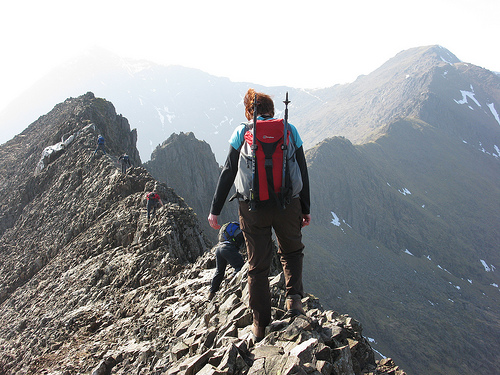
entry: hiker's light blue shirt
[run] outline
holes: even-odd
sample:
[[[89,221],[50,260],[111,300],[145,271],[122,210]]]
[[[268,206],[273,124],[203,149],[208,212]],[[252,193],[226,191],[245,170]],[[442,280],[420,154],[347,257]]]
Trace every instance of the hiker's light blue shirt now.
[[[234,131],[229,141],[231,145],[235,150],[239,150],[244,141],[244,137],[245,129],[246,125],[243,123],[238,126]],[[292,134],[295,141],[296,147],[297,149],[301,147],[303,143],[297,130],[292,124],[288,123],[289,130]],[[270,120],[275,118],[268,118],[258,117],[258,120]]]

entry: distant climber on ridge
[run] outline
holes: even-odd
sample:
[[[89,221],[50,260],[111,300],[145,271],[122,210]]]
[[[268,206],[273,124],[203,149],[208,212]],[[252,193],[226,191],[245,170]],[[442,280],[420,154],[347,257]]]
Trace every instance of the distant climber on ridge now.
[[[147,194],[147,218],[149,222],[151,216],[154,218],[156,211],[156,210],[159,205],[163,207],[163,202],[162,202],[160,197],[154,188],[154,190],[153,191]]]
[[[95,150],[93,155],[95,156],[98,150],[102,151],[105,156],[106,154],[105,149],[104,144],[105,146],[105,140],[103,136],[99,134],[97,140],[97,146],[96,150]]]
[[[119,157],[119,161],[121,162],[121,172],[125,174],[127,170],[127,164],[129,168],[131,165],[131,163],[128,155],[125,153]]]

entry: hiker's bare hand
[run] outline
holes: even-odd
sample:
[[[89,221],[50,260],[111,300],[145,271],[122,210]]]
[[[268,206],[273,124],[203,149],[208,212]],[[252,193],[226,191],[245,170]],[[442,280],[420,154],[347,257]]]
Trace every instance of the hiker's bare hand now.
[[[218,224],[218,216],[210,213],[208,217],[209,225],[213,228],[218,230],[222,227]]]
[[[304,214],[302,220],[302,227],[308,226],[310,224],[311,220],[311,215],[309,214]]]

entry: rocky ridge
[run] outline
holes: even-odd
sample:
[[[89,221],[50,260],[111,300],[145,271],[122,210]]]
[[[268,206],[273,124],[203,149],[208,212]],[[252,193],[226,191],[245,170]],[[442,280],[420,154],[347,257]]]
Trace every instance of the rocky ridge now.
[[[123,117],[116,115],[112,104],[89,93],[61,103],[18,136],[0,147],[0,195],[2,199],[0,250],[0,374],[192,374],[313,373],[319,374],[404,373],[388,359],[376,363],[369,342],[362,336],[361,325],[350,317],[322,309],[317,299],[311,295],[303,299],[308,316],[282,320],[284,295],[280,273],[272,278],[274,321],[264,341],[252,346],[248,339],[251,313],[246,304],[247,300],[245,269],[225,284],[215,299],[209,302],[206,298],[215,262],[208,241],[190,207],[169,187],[154,180],[140,164],[132,131]],[[165,204],[150,223],[146,218],[144,197],[155,186]],[[120,172],[117,158],[125,150],[133,157],[134,166],[125,174]],[[92,157],[98,132],[106,136],[108,154]],[[60,143],[55,154],[39,168],[45,150]]]
[[[89,260],[61,274],[57,283],[50,282],[49,274],[22,294],[23,298],[10,300],[9,308],[2,307],[3,320],[14,322],[2,328],[0,346],[2,353],[0,373],[55,374],[208,374],[405,374],[388,358],[375,363],[374,354],[367,340],[363,337],[360,323],[348,316],[323,310],[318,300],[310,294],[303,301],[307,315],[280,320],[284,312],[284,284],[282,272],[271,278],[274,320],[264,340],[254,346],[249,336],[252,316],[247,306],[246,267],[232,278],[228,277],[214,300],[210,301],[206,299],[214,265],[214,256],[208,251],[191,264],[180,265],[156,250],[146,251],[137,245],[133,249],[114,248],[104,252],[94,260]],[[159,221],[150,226],[152,234],[158,230],[163,218],[160,214]],[[22,319],[12,319],[22,311]]]
[[[217,162],[209,144],[196,138],[192,132],[185,133],[181,132],[178,134],[174,133],[165,141],[154,150],[149,161],[143,164],[144,168],[148,170],[155,179],[170,186],[185,199],[187,203],[199,217],[201,227],[213,242],[217,242],[217,232],[210,228],[206,219],[210,211],[210,207],[221,169]],[[220,217],[220,222],[226,222],[232,220],[238,220],[238,213],[237,201],[225,205]]]

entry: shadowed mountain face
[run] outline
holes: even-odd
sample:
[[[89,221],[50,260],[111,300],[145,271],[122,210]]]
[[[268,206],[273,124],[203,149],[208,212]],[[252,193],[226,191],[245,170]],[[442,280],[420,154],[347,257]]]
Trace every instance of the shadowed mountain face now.
[[[219,175],[221,170],[210,147],[206,142],[197,140],[193,133],[174,133],[152,153],[150,161],[144,163],[144,167],[148,170],[155,179],[171,187],[182,196],[197,215],[202,228],[210,239],[215,243],[217,239],[218,232],[210,227],[207,220],[213,195],[215,191]],[[237,202],[227,204],[224,208],[219,221],[221,223],[238,220],[237,209]]]
[[[366,331],[372,332],[376,340],[375,348],[400,360],[403,367],[414,373],[448,374],[453,373],[491,373],[499,366],[491,343],[498,344],[500,316],[493,307],[499,305],[498,244],[500,240],[500,121],[497,111],[500,107],[500,81],[497,75],[476,66],[459,62],[443,48],[431,47],[403,52],[371,74],[343,88],[353,96],[339,95],[335,103],[322,109],[321,116],[312,114],[306,139],[319,129],[346,135],[349,139],[339,137],[327,139],[307,151],[313,204],[317,227],[304,233],[310,249],[307,267],[306,277],[313,292],[321,295],[326,304],[350,311],[364,322]],[[389,333],[395,327],[403,329],[406,335],[391,338]],[[384,92],[383,96],[374,96],[377,91]],[[325,124],[316,129],[315,123]]]
[[[494,307],[499,303],[497,274],[499,229],[498,207],[500,166],[497,160],[459,141],[449,142],[440,132],[420,121],[397,121],[389,134],[370,144],[355,146],[345,139],[335,138],[326,141],[308,152],[316,225],[304,230],[305,242],[308,246],[305,277],[311,292],[321,296],[328,308],[347,309],[364,323],[365,333],[376,340],[374,347],[382,353],[397,358],[403,367],[415,373],[483,373],[476,369],[485,365],[492,372],[497,364],[491,342],[497,341],[499,317]],[[396,327],[406,334],[394,337],[390,332]],[[468,363],[457,361],[457,353],[468,358]],[[486,360],[480,353],[488,353]]]

